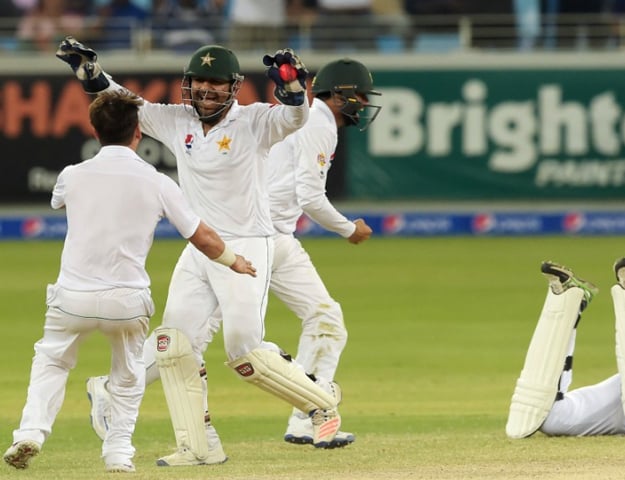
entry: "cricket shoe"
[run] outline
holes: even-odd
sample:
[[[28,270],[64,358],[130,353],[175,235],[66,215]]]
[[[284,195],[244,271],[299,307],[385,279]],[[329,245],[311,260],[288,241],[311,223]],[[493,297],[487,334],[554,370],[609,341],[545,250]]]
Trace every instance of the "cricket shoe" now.
[[[97,436],[103,441],[110,426],[111,408],[111,398],[106,386],[108,382],[108,376],[89,377],[86,383],[87,395],[91,405],[90,418],[91,425]]]
[[[310,414],[311,421],[313,429],[313,445],[317,448],[331,448],[331,442],[335,439],[341,424],[341,419],[337,407],[340,403],[342,399],[342,392],[340,386],[336,383],[332,381],[325,381],[319,378],[315,382],[333,396],[335,401],[334,407],[314,410]]]
[[[26,469],[29,465],[31,459],[40,453],[41,449],[41,445],[35,441],[27,440],[23,440],[14,443],[8,448],[3,457],[5,462],[9,465],[17,469]]]
[[[312,419],[301,411],[294,411],[289,420],[286,432],[284,438],[285,442],[301,445],[312,445],[314,436]],[[356,437],[350,432],[337,431],[335,438],[324,448],[338,448],[346,446],[354,442]]]
[[[559,295],[570,288],[575,287],[579,288],[583,290],[583,297],[587,306],[598,292],[598,288],[593,284],[575,276],[572,270],[566,267],[550,261],[544,261],[541,265],[541,271],[548,279],[550,288],[554,294]]]
[[[625,289],[625,257],[617,260],[614,264],[614,270],[616,277],[616,279],[621,288]]]
[[[184,447],[180,448],[172,454],[159,458],[156,462],[157,466],[185,466],[208,465],[221,464],[227,462],[227,457],[224,451],[219,437],[216,430],[211,424],[206,427],[206,435],[208,443],[208,456],[204,458],[199,458],[190,450]]]

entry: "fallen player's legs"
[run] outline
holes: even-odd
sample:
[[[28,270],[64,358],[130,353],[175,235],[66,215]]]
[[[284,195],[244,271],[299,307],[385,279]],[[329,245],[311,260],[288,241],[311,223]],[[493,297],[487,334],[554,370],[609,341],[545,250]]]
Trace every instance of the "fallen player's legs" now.
[[[576,389],[564,394],[562,399],[556,401],[539,430],[547,435],[560,436],[568,435],[572,436],[625,434],[625,418],[621,402],[621,377],[617,374],[597,384]]]
[[[515,388],[511,403],[506,430],[507,435],[512,438],[527,437],[537,431],[546,419],[557,397],[558,389],[565,392],[570,382],[571,369],[575,338],[575,329],[581,317],[581,313],[586,307],[596,292],[596,287],[589,283],[575,277],[571,270],[551,262],[544,262],[540,267],[550,283],[546,298],[527,352],[523,368]]]

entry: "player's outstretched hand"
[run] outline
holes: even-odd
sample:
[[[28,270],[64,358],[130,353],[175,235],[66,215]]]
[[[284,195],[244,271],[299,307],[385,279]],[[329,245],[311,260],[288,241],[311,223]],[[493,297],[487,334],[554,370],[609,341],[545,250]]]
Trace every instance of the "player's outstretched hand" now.
[[[352,235],[348,237],[348,241],[353,244],[358,244],[370,238],[372,233],[372,229],[367,225],[363,219],[358,219],[353,222],[356,226],[356,229]]]
[[[275,97],[283,104],[292,105],[301,105],[304,101],[306,94],[306,79],[308,75],[308,71],[303,63],[291,48],[286,48],[277,51],[273,56],[267,54],[263,58],[263,63],[267,68],[266,74],[276,85],[274,92]]]
[[[241,274],[247,274],[253,277],[256,277],[256,270],[252,263],[246,259],[242,256],[237,254],[235,262],[228,268],[234,271]]]
[[[106,89],[110,84],[108,77],[103,71],[97,60],[97,53],[93,50],[85,46],[69,35],[60,43],[56,53],[57,58],[69,64],[77,77],[81,81],[86,92],[91,93],[97,93]]]

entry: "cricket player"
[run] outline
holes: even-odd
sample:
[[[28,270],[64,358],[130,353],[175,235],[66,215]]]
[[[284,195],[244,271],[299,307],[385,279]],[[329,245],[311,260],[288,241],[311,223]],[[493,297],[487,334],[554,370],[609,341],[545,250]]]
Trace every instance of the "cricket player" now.
[[[263,57],[268,76],[277,84],[274,93],[281,104],[257,103],[241,107],[235,99],[243,79],[235,53],[221,46],[208,45],[196,50],[184,70],[182,85],[183,105],[145,103],[140,112],[141,130],[167,146],[176,156],[180,186],[194,209],[234,248],[240,251],[255,264],[258,278],[241,281],[241,277],[224,272],[201,258],[188,246],[181,255],[172,276],[161,328],[156,330],[147,341],[154,347],[145,349],[147,366],[157,365],[175,431],[177,451],[156,461],[160,466],[178,466],[220,463],[227,459],[208,415],[206,375],[202,356],[211,337],[209,319],[219,305],[223,318],[223,333],[228,365],[244,380],[286,401],[309,415],[313,423],[315,447],[327,448],[340,428],[340,417],[336,408],[341,398],[340,388],[334,382],[308,374],[275,344],[264,340],[264,323],[274,250],[267,181],[268,152],[272,146],[303,126],[309,115],[305,86],[307,71],[297,54],[287,49]],[[69,37],[58,47],[57,56],[71,65],[86,91],[94,94],[123,88],[99,67],[96,53]],[[293,77],[283,80],[280,70],[286,65]]]
[[[138,96],[125,91],[105,93],[94,100],[89,109],[90,120],[102,147],[92,159],[65,168],[59,175],[53,190],[51,205],[54,209],[66,208],[68,226],[57,281],[47,287],[47,307],[43,337],[36,343],[27,398],[19,428],[13,431],[13,443],[4,454],[5,462],[18,469],[27,469],[30,460],[41,451],[63,402],[68,373],[76,364],[79,344],[92,332],[99,331],[108,338],[111,348],[111,367],[108,387],[111,405],[110,425],[101,447],[107,472],[131,472],[135,470],[132,460],[135,450],[131,441],[145,385],[145,371],[142,352],[154,306],[149,288],[150,280],[145,268],[145,261],[152,243],[154,231],[160,219],[166,216],[183,237],[188,239],[198,253],[213,260],[220,269],[255,275],[255,270],[245,258],[234,254],[213,229],[209,227],[191,210],[180,189],[170,178],[158,172],[134,153],[142,136],[138,124],[138,111],[143,102]]]
[[[513,394],[506,429],[507,435],[512,438],[525,438],[538,431],[550,436],[573,436],[625,434],[625,420],[623,398],[623,377],[625,370],[625,257],[614,263],[616,283],[611,289],[615,315],[616,347],[618,373],[597,384],[568,391],[572,378],[573,356],[578,325],[582,314],[598,291],[594,285],[576,277],[569,268],[550,262],[543,262],[541,269],[549,281],[547,296],[529,347],[524,364]]]
[[[308,372],[323,378],[334,379],[340,357],[348,338],[340,304],[332,298],[307,253],[294,235],[299,217],[304,213],[327,230],[337,233],[353,244],[358,244],[370,238],[372,230],[361,218],[351,222],[333,206],[326,195],[326,182],[337,145],[339,128],[354,126],[364,131],[378,114],[381,107],[369,103],[369,96],[381,94],[374,90],[372,76],[366,66],[353,59],[345,58],[327,63],[321,67],[312,81],[313,100],[309,119],[305,126],[274,146],[270,152],[269,175],[271,214],[276,233],[274,237],[275,248],[270,289],[301,321],[302,328],[296,359]],[[298,444],[311,444],[314,440],[311,420],[306,413],[294,408],[284,436],[285,441]],[[332,443],[333,448],[353,443],[355,437],[352,433],[339,431]]]
[[[372,230],[362,219],[351,221],[338,212],[326,196],[325,185],[338,140],[338,128],[354,126],[364,131],[378,114],[380,107],[369,103],[369,96],[381,94],[374,90],[371,74],[365,65],[348,57],[325,64],[313,79],[312,90],[314,97],[306,125],[272,147],[269,156],[269,191],[272,221],[276,231],[274,238],[275,249],[270,288],[301,320],[302,328],[296,360],[308,372],[323,378],[334,379],[340,357],[348,338],[340,304],[331,297],[307,253],[294,235],[299,217],[304,213],[328,230],[343,236],[352,244],[358,244],[370,238]],[[104,437],[109,411],[105,377],[93,377],[88,380],[88,391],[93,405],[98,406],[92,412],[92,424],[98,435]],[[294,408],[284,436],[285,441],[297,444],[313,444],[313,425],[307,413]],[[340,431],[327,447],[332,448],[346,446],[356,439],[352,433]],[[210,320],[210,342],[214,332],[220,328],[221,315],[217,312]]]

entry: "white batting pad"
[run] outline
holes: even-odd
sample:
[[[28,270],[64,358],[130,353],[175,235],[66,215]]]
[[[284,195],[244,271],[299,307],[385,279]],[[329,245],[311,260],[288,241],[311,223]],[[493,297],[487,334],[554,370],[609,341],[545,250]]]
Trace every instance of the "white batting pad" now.
[[[187,338],[181,331],[171,328],[159,327],[155,329],[156,339],[156,362],[159,369],[161,380],[172,422],[178,448],[186,448],[192,451],[198,459],[202,460],[208,458],[209,452],[204,423],[205,403],[205,394],[200,376],[199,367],[192,353],[192,348]]]
[[[273,351],[258,348],[237,359],[226,364],[234,369],[244,381],[251,383],[268,392],[286,401],[307,414],[316,409],[323,409],[334,408],[337,403],[336,399],[311,380],[299,366],[285,359]]]
[[[620,377],[621,377],[621,401],[625,411],[625,290],[619,285],[614,285],[611,290],[613,301],[615,317],[615,329],[616,351],[617,365]]]
[[[562,373],[572,332],[579,314],[584,291],[574,286],[558,295],[549,290],[526,355],[525,362],[512,397],[506,429],[506,434],[512,438],[523,438],[531,435],[539,429],[547,416],[555,400],[559,379]]]

